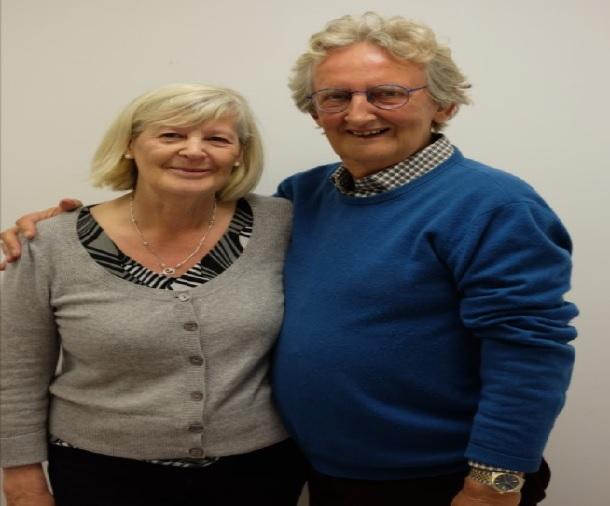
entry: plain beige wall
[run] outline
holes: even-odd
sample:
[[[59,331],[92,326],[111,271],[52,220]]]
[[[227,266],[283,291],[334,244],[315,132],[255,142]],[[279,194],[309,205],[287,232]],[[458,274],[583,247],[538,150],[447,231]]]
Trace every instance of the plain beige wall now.
[[[270,193],[281,179],[298,170],[336,159],[311,120],[294,109],[285,84],[289,69],[310,35],[332,17],[374,9],[384,14],[400,14],[427,22],[453,49],[455,57],[473,83],[474,105],[463,109],[446,133],[468,156],[511,171],[532,183],[559,213],[572,234],[575,245],[574,289],[568,297],[581,307],[576,371],[566,407],[558,422],[546,453],[554,473],[547,504],[554,506],[607,506],[610,502],[608,475],[610,468],[610,394],[610,342],[607,329],[610,276],[610,215],[607,200],[610,178],[608,119],[610,111],[610,3],[605,0],[437,0],[335,0],[228,2],[194,0],[2,0],[2,186],[1,225],[5,228],[24,212],[49,206],[64,196],[76,196],[89,203],[106,199],[110,193],[91,190],[87,182],[88,161],[107,124],[127,101],[146,90],[168,82],[195,81],[223,84],[240,89],[252,103],[264,134],[268,156],[260,193]]]

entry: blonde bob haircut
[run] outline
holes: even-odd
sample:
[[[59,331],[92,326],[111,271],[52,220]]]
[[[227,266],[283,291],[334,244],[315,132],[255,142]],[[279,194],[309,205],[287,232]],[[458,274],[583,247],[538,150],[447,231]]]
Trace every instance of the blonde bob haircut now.
[[[93,184],[98,187],[108,187],[114,190],[129,190],[135,188],[137,180],[137,168],[133,159],[126,159],[124,156],[130,144],[142,131],[152,126],[185,127],[194,126],[207,121],[228,117],[235,118],[235,126],[241,146],[241,165],[234,169],[226,186],[218,193],[217,198],[224,201],[234,200],[242,197],[254,189],[261,176],[263,164],[263,151],[261,138],[252,113],[245,99],[239,94],[231,89],[203,84],[172,84],[153,90],[138,97],[123,109],[107,131],[93,158],[91,176]]]
[[[450,48],[438,43],[432,29],[422,24],[399,16],[386,18],[374,12],[367,12],[360,16],[347,15],[329,22],[323,30],[311,36],[308,49],[297,60],[288,83],[295,103],[302,112],[316,114],[315,108],[309,97],[314,92],[313,79],[316,66],[326,57],[329,51],[361,42],[369,42],[384,48],[396,57],[423,65],[427,75],[428,91],[435,102],[442,107],[453,106],[453,114],[461,106],[471,102],[465,91],[470,85],[452,58]],[[434,122],[432,126],[435,131],[441,130],[445,125]]]

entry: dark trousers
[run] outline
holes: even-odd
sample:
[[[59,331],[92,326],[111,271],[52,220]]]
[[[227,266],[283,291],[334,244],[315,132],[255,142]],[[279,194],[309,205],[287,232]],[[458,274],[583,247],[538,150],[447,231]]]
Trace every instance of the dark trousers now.
[[[452,500],[462,488],[466,472],[457,473],[452,475],[418,479],[374,481],[337,478],[321,474],[313,471],[309,478],[309,484],[310,506],[450,506]],[[550,470],[544,459],[538,472],[526,475],[520,506],[534,506],[544,499],[550,476]]]
[[[251,453],[222,458],[212,465],[202,468],[179,468],[92,453],[83,450],[49,445],[49,476],[57,506],[243,506],[249,504],[276,506],[295,506],[306,479],[307,465],[301,454],[292,441],[290,440]]]

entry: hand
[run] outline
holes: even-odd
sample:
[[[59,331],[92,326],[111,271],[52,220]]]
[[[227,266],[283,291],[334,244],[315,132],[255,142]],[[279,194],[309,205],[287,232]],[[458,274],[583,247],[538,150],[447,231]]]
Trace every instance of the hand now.
[[[7,506],[55,506],[55,502],[53,497],[48,490],[44,491],[40,491],[22,490],[24,491],[13,493],[5,493],[6,501]]]
[[[19,236],[21,234],[28,239],[32,239],[36,233],[36,228],[35,224],[39,221],[47,219],[62,213],[76,209],[82,205],[81,201],[74,199],[62,199],[57,207],[53,207],[42,211],[31,213],[22,217],[17,220],[16,225],[0,233],[0,244],[2,251],[4,257],[0,263],[0,271],[3,271],[8,263],[16,261],[21,256],[21,248]]]
[[[46,480],[41,464],[32,464],[4,469],[4,491],[7,502],[7,506],[55,506],[55,502],[53,497],[49,492]]]
[[[518,506],[521,499],[521,493],[511,493],[501,494],[490,487],[473,479],[466,477],[464,481],[464,488],[456,495],[451,503],[451,506]]]

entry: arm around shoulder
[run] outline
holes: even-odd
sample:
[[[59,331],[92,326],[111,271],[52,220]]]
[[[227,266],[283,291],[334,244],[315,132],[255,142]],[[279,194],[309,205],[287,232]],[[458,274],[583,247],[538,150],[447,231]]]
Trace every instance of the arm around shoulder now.
[[[21,245],[19,237],[21,235],[30,241],[36,234],[36,223],[62,213],[72,211],[83,205],[78,199],[62,199],[58,206],[49,208],[44,210],[27,214],[17,220],[16,225],[5,230],[0,233],[0,243],[2,246],[2,253],[4,257],[0,264],[0,271],[5,270],[7,263],[15,262],[21,257]]]

